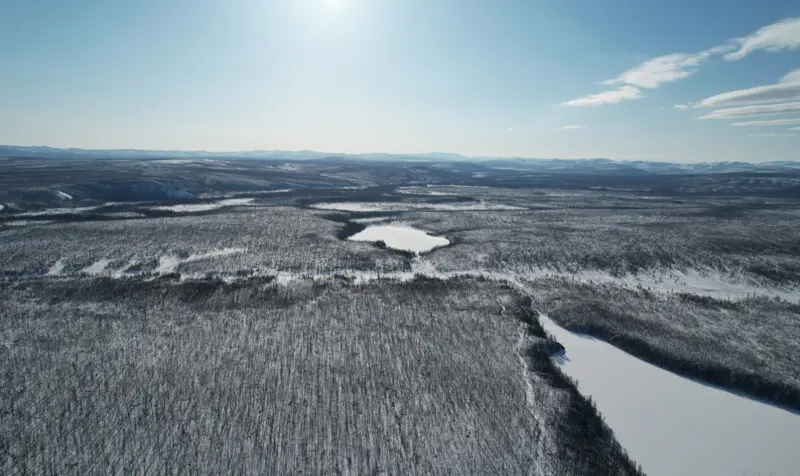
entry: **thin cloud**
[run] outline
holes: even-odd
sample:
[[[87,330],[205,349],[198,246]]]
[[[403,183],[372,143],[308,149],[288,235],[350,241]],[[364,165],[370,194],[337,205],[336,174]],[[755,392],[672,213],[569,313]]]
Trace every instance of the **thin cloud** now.
[[[582,128],[582,126],[580,125],[568,125],[563,127],[562,126],[562,130],[573,130]]]
[[[689,106],[685,104],[678,104],[673,106],[674,108],[682,110],[685,110],[689,108]]]
[[[694,107],[722,107],[767,102],[777,102],[797,99],[800,98],[800,68],[789,73],[782,77],[779,83],[728,92],[716,95],[702,100]]]
[[[724,119],[737,118],[793,113],[800,111],[800,102],[786,103],[763,105],[748,106],[715,110],[699,118],[700,119]]]
[[[788,73],[781,78],[781,82],[784,83],[800,83],[800,68],[798,68]]]
[[[654,58],[624,72],[617,78],[604,82],[604,84],[627,84],[649,89],[658,88],[663,84],[687,78],[696,72],[696,67],[713,55],[728,50],[728,47],[715,47],[695,54],[674,53]]]
[[[781,119],[767,120],[753,121],[732,123],[733,126],[744,127],[767,127],[789,125],[796,124],[800,124],[800,118],[795,118],[791,119]],[[792,130],[800,130],[800,127],[791,129]]]
[[[799,135],[792,132],[764,132],[762,133],[747,134],[748,136],[755,137],[795,137]]]
[[[762,50],[773,52],[785,49],[795,49],[800,47],[800,17],[789,18],[761,28],[750,35],[732,41],[736,46],[736,50],[724,56],[726,60],[733,61],[740,60],[752,52]]]
[[[737,60],[756,50],[775,51],[800,47],[800,17],[786,19],[764,27],[751,34],[694,54],[674,53],[656,57],[624,72],[617,77],[602,83],[609,85],[623,85],[619,90],[607,91],[566,102],[562,105],[583,107],[617,103],[623,100],[644,98],[641,89],[655,89],[664,84],[685,79],[696,73],[700,65],[714,56],[724,54],[724,59]],[[778,101],[796,97],[794,96],[786,97],[786,92],[762,92],[756,91],[755,94],[761,94],[769,98],[772,93],[780,97],[766,101]],[[790,89],[786,86],[781,86],[781,90]]]
[[[625,85],[615,90],[606,91],[599,93],[575,99],[562,103],[562,105],[573,107],[586,107],[599,106],[605,104],[615,104],[625,100],[636,99],[644,97],[640,89],[634,86]]]

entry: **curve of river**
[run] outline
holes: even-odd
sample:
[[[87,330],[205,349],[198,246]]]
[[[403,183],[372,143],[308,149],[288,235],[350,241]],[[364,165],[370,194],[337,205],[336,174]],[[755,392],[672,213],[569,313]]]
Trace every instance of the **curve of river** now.
[[[553,359],[564,373],[575,379],[582,394],[590,396],[621,444],[648,475],[755,476],[759,475],[796,476],[800,473],[800,414],[739,395],[680,376],[640,360],[603,341],[563,329],[546,316],[539,315],[540,323],[567,351]]]

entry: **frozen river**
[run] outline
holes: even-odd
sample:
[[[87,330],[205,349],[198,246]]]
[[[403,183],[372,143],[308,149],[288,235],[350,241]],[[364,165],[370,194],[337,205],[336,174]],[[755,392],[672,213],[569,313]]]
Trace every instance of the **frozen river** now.
[[[590,396],[621,444],[648,475],[701,475],[712,476],[749,475],[797,476],[800,472],[800,414],[770,405],[685,378],[644,362],[598,339],[573,333],[561,328],[546,316],[540,315],[540,324],[566,348],[565,354],[554,358],[564,373],[575,379],[582,394]]]

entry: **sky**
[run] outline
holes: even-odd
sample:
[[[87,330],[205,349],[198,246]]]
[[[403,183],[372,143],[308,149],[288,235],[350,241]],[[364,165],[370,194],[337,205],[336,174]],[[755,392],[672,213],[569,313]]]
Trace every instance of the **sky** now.
[[[286,149],[350,153],[374,152],[405,153],[447,152],[486,157],[594,158],[683,162],[800,160],[800,3],[796,0],[571,0],[124,0],[0,0],[0,144],[62,147],[164,149],[227,151]]]

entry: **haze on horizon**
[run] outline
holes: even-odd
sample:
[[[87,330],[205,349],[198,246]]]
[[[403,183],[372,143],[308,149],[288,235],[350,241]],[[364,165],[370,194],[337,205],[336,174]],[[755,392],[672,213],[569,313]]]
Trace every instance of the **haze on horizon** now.
[[[629,0],[559,2],[518,0],[487,2],[475,0],[244,0],[223,3],[210,0],[139,0],[127,2],[33,0],[0,3],[0,14],[6,20],[0,34],[0,144],[111,149],[250,150],[303,149],[347,153],[417,153],[437,151],[474,156],[499,156],[660,160],[676,162],[796,160],[800,144],[800,3],[789,0],[637,2]]]

